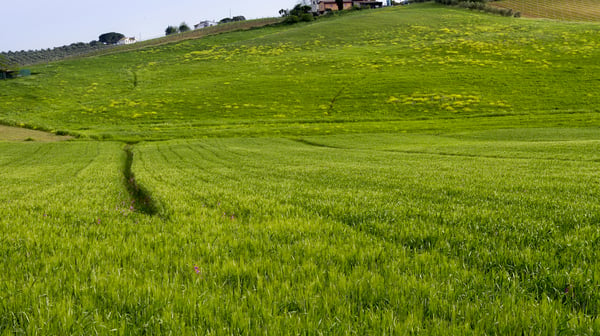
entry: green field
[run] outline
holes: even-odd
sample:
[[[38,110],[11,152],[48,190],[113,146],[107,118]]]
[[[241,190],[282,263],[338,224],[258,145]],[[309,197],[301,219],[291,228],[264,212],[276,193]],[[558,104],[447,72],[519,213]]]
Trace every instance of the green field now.
[[[0,335],[130,335],[134,334],[231,335],[400,335],[411,334],[594,335],[600,333],[600,202],[600,61],[600,25],[499,17],[427,3],[372,11],[361,11],[305,24],[254,29],[33,67],[34,76],[0,82],[0,119],[3,124],[70,134],[78,138],[64,142],[0,141]]]

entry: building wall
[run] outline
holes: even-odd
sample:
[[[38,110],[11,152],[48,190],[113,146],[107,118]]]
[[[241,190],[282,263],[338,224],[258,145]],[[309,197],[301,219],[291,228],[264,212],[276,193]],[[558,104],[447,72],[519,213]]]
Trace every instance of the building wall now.
[[[209,27],[218,25],[218,23],[213,21],[203,21],[193,27],[196,29],[200,29]]]
[[[330,10],[333,11],[337,11],[338,7],[335,1],[320,1],[319,4],[319,11],[322,12]],[[352,8],[353,4],[353,1],[344,1],[344,9],[348,9]]]
[[[122,45],[131,44],[136,42],[136,39],[134,38],[123,38],[117,42],[117,45]]]
[[[316,7],[318,12],[324,12],[329,10],[333,11],[337,11],[338,9],[337,5],[334,0],[312,0],[313,10],[314,12]],[[344,10],[351,9],[355,5],[360,5],[360,3],[369,0],[344,0]],[[388,0],[380,0],[385,2]]]

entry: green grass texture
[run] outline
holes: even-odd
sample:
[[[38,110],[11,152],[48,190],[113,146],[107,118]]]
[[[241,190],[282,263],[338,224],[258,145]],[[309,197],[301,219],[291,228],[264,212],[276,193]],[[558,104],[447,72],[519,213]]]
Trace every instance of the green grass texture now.
[[[77,136],[62,142],[0,141],[0,335],[594,335],[600,333],[600,203],[599,53],[600,25],[500,17],[427,3],[378,10],[360,11],[292,26],[273,26],[224,34],[36,66],[33,76],[0,82],[0,123]]]

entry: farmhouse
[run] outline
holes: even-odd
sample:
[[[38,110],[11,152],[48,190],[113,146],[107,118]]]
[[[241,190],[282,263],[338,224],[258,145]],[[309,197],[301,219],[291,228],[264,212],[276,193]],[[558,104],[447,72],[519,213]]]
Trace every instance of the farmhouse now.
[[[124,37],[118,41],[117,44],[118,45],[126,45],[136,43],[137,41],[135,37]]]
[[[363,8],[379,8],[383,6],[383,1],[358,0],[343,0],[343,10],[350,9],[355,6]],[[329,11],[337,11],[338,7],[335,0],[312,0],[311,5],[313,12],[318,13],[323,13]]]
[[[195,29],[201,29],[209,27],[218,25],[218,23],[214,21],[206,20],[207,21],[202,21],[194,26]]]

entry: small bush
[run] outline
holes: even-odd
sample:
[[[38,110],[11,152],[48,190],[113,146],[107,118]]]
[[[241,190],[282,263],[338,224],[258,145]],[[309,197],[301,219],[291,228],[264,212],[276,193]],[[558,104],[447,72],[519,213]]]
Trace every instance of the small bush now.
[[[314,18],[313,14],[309,13],[304,13],[300,18],[300,20],[305,22],[309,22],[314,20]]]
[[[290,15],[285,18],[283,22],[285,24],[293,24],[297,23],[301,21],[301,18],[295,15]]]

